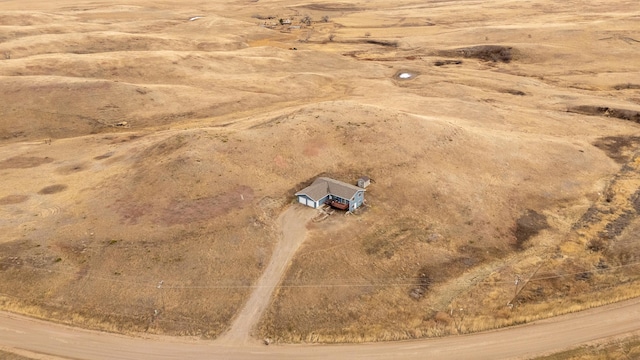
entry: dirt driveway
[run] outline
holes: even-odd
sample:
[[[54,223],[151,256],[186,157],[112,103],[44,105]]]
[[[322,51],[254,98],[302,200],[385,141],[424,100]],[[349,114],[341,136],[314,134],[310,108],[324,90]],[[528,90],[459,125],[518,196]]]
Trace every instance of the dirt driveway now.
[[[254,286],[254,290],[246,304],[234,321],[231,327],[217,342],[227,344],[246,344],[256,340],[251,337],[257,323],[269,304],[273,293],[294,255],[305,239],[306,233],[306,224],[316,212],[314,209],[299,205],[294,205],[286,209],[278,218],[278,224],[281,231],[281,237],[274,250],[267,268]]]

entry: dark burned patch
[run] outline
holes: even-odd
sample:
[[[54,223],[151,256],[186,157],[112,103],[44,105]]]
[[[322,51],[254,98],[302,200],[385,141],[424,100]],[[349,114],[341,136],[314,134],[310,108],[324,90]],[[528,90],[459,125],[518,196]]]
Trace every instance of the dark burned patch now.
[[[459,60],[439,60],[434,62],[434,66],[438,66],[438,67],[442,66],[451,65],[459,65],[463,63],[463,61]]]
[[[114,152],[109,152],[102,155],[97,156],[92,159],[97,160],[101,160],[109,158],[113,156],[114,154]]]
[[[311,10],[320,11],[338,11],[343,12],[348,11],[346,12],[353,11],[363,11],[364,8],[353,6],[353,4],[347,3],[315,3],[311,4],[307,4],[300,7]]]
[[[593,276],[592,272],[586,271],[584,272],[580,272],[578,273],[574,276],[576,281],[589,281],[592,277]]]
[[[499,62],[508,63],[512,61],[513,57],[513,47],[508,47],[496,45],[480,45],[450,50],[439,51],[441,56],[450,57],[455,57],[474,58],[490,62]]]
[[[398,47],[398,42],[396,41],[379,40],[373,39],[367,39],[362,42],[369,44],[382,46],[387,47]]]
[[[619,84],[614,86],[613,88],[616,90],[638,89],[640,89],[640,84],[637,84],[627,83],[625,84]]]
[[[490,249],[468,246],[463,246],[457,249],[461,254],[459,257],[451,259],[443,263],[433,263],[421,267],[412,282],[413,284],[409,292],[409,296],[415,300],[419,300],[425,296],[433,285],[444,282],[461,274],[473,267],[482,264],[490,257],[499,256],[501,252],[497,249]]]
[[[524,96],[527,94],[524,92],[519,90],[511,89],[501,89],[500,92],[509,94],[519,96]]]
[[[463,271],[480,264],[490,259],[502,256],[502,251],[496,248],[490,247],[480,247],[468,245],[459,246],[457,250],[460,255],[459,257],[451,261],[447,266],[450,270],[457,269]]]
[[[640,189],[638,189],[630,198],[630,202],[633,208],[636,212],[636,213],[640,215]]]
[[[24,202],[28,200],[29,196],[25,195],[9,195],[2,198],[0,198],[0,205],[5,205],[16,204]]]
[[[606,224],[605,229],[597,235],[602,239],[607,240],[611,240],[617,238],[628,226],[638,215],[635,211],[628,210],[624,212],[614,220]]]
[[[68,187],[67,185],[61,184],[55,184],[57,185],[52,185],[42,188],[38,193],[38,194],[45,195],[53,194],[61,192],[67,189]]]
[[[4,160],[0,162],[0,169],[23,168],[31,168],[40,166],[40,165],[53,162],[54,159],[47,157],[42,158],[38,157],[25,157],[17,156],[19,157],[14,157]]]
[[[87,168],[86,164],[82,163],[77,163],[79,164],[74,164],[57,168],[55,172],[62,175],[67,175],[83,171],[87,169]]]
[[[241,209],[251,204],[254,196],[254,192],[252,188],[245,186],[239,186],[229,192],[224,194],[192,200],[175,199],[171,201],[170,205],[162,214],[158,220],[164,224],[170,225],[183,224],[206,220],[231,212],[234,209]]]
[[[530,209],[516,221],[515,235],[516,239],[515,246],[517,250],[522,250],[526,241],[532,237],[538,234],[541,230],[549,228],[547,220],[545,216],[533,210]]]
[[[572,230],[576,230],[598,222],[602,217],[603,211],[596,205],[592,205],[581,217],[572,227]]]
[[[612,159],[619,163],[624,163],[628,162],[633,154],[640,146],[640,136],[610,136],[606,137],[603,137],[597,140],[592,144],[603,151]]]
[[[376,39],[370,39],[366,38],[364,39],[336,40],[334,42],[345,44],[368,44],[386,47],[397,48],[399,44],[397,41],[384,40]],[[343,54],[343,56],[349,56],[359,60],[376,61],[395,61],[407,59],[404,57],[399,57],[383,58],[377,57],[373,58],[367,57],[361,57],[361,55],[367,54],[367,52],[359,51],[351,51]]]
[[[431,274],[432,270],[428,267],[424,267],[419,270],[416,280],[416,285],[410,290],[409,295],[412,299],[419,300],[426,294],[433,283],[433,279]]]
[[[589,251],[596,252],[602,252],[608,249],[608,242],[601,238],[593,238],[595,239],[591,239],[587,244],[586,247]]]
[[[567,112],[593,116],[604,116],[609,117],[640,123],[640,111],[624,109],[615,108],[604,106],[581,105],[568,108]]]

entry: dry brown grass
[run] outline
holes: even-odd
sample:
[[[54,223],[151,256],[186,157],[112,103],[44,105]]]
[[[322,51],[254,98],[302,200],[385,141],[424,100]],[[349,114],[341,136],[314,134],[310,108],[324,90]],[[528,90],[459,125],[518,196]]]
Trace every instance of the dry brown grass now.
[[[357,216],[337,216],[309,225],[308,239],[294,260],[260,325],[260,334],[280,341],[327,342],[393,340],[468,332],[525,322],[638,295],[637,212],[638,124],[607,113],[577,114],[570,109],[625,109],[627,115],[639,110],[637,69],[628,61],[639,56],[634,37],[633,1],[618,0],[587,5],[491,1],[478,5],[456,2],[369,1],[365,4],[327,3],[292,7],[289,2],[168,3],[86,4],[33,1],[1,3],[0,95],[8,106],[0,107],[0,233],[0,308],[43,318],[116,332],[148,332],[215,337],[227,328],[267,263],[278,235],[274,220],[293,194],[320,173],[351,182],[363,174],[376,180],[367,193],[368,207]],[[330,19],[288,32],[259,26],[265,16]],[[516,293],[513,284],[516,274],[529,282]],[[395,76],[404,71],[417,75],[408,81]]]
[[[33,358],[26,357],[16,354],[7,352],[0,350],[0,356],[2,359],[9,360],[33,360]]]
[[[535,360],[615,360],[619,359],[622,360],[635,359],[640,357],[640,340],[637,335],[633,337],[619,339],[598,344],[582,346],[578,348],[565,351],[550,355],[535,358]]]

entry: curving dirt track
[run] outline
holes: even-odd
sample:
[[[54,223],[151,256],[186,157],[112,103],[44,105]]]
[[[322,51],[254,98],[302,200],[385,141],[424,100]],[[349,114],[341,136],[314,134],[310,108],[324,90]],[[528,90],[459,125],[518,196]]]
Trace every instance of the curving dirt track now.
[[[425,359],[519,359],[572,347],[583,343],[640,331],[640,297],[611,305],[506,329],[469,335],[414,341],[352,345],[310,345],[268,346],[245,344],[233,344],[222,341],[213,342],[197,341],[189,342],[175,338],[133,338],[117,335],[73,328],[6,313],[0,313],[0,349],[7,351],[24,350],[38,354],[49,354],[56,357],[91,360],[96,359],[250,359],[355,359],[359,358],[374,359],[378,358]]]
[[[277,245],[266,269],[258,281],[249,299],[235,320],[231,327],[220,340],[227,343],[239,344],[246,344],[252,341],[251,334],[262,314],[269,304],[273,292],[277,286],[294,254],[304,241],[306,232],[306,224],[315,211],[310,208],[299,206],[291,206],[279,216],[278,221],[281,231],[281,239]]]

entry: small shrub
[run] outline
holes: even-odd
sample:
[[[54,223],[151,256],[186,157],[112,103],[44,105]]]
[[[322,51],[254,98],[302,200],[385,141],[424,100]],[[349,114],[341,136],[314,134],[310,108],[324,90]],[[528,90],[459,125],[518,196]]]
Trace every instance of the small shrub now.
[[[607,249],[607,245],[606,241],[601,238],[593,238],[587,245],[587,249],[594,252],[601,252]]]
[[[312,18],[308,15],[306,15],[299,21],[303,24],[310,26],[312,22]]]
[[[448,325],[451,323],[452,319],[448,313],[440,311],[436,313],[434,317],[434,321],[441,324]]]

